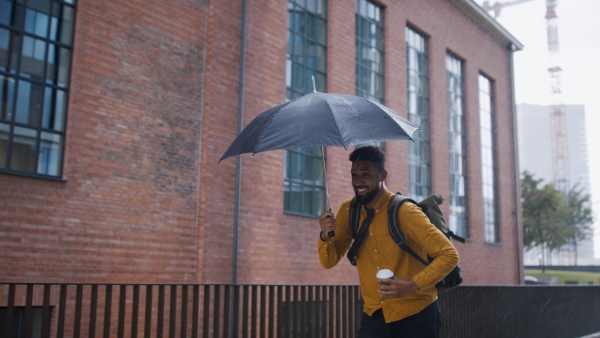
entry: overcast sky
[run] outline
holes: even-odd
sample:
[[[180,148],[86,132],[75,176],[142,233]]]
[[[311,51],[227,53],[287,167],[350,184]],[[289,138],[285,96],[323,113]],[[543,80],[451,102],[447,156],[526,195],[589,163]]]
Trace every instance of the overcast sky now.
[[[563,69],[561,85],[563,94],[563,104],[584,104],[586,113],[589,167],[594,213],[596,219],[595,230],[595,256],[600,259],[600,153],[595,147],[600,144],[600,80],[600,21],[597,17],[600,13],[600,0],[557,0],[556,12],[558,19],[559,47],[560,53],[559,66]],[[504,7],[496,19],[519,41],[524,45],[523,50],[515,53],[515,87],[516,103],[526,103],[548,105],[552,103],[550,88],[550,77],[547,70],[550,64],[547,42],[546,27],[546,0],[531,0],[526,2]],[[492,4],[496,2],[505,3],[515,0],[491,0]],[[476,0],[481,5],[484,0]]]

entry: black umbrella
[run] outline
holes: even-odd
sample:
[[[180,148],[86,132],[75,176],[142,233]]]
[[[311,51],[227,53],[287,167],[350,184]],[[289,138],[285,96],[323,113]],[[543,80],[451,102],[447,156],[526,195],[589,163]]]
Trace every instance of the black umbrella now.
[[[337,94],[314,92],[274,107],[260,114],[239,134],[218,162],[229,157],[244,153],[257,153],[272,150],[319,146],[341,146],[345,148],[353,145],[404,139],[412,139],[412,134],[418,127],[387,107],[371,100],[356,96]],[[325,171],[325,164],[323,159],[323,166]],[[328,207],[328,194],[326,198]]]
[[[406,139],[412,140],[412,134],[418,127],[387,107],[383,105],[365,98],[348,95],[313,92],[301,97],[274,107],[260,114],[239,134],[219,161],[229,157],[244,153],[257,153],[271,150],[318,146],[338,146],[347,147],[352,145]]]

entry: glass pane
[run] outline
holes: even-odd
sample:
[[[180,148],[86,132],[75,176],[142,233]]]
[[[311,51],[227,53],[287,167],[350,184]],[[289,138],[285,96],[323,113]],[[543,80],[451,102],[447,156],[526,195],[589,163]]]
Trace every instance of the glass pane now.
[[[54,41],[58,40],[59,19],[57,16],[53,15],[50,19],[49,35],[49,39]],[[59,7],[61,5],[55,4],[55,9]]]
[[[18,86],[16,113],[15,120],[17,122],[34,126],[39,126],[43,103],[43,88],[42,86],[21,80]]]
[[[284,210],[288,211],[292,209],[290,209],[291,193],[290,195],[291,189],[291,182],[287,181],[284,181]]]
[[[317,182],[314,181],[315,177],[314,167],[315,160],[313,157],[307,156],[305,154],[304,159],[305,159],[304,164],[304,172],[303,170],[304,178],[305,180],[309,180],[309,184],[313,185]]]
[[[326,53],[326,48],[322,46],[313,46],[309,50],[313,50],[315,54],[311,56],[312,58],[309,63],[314,66],[312,67],[318,71],[325,72],[327,67],[326,60],[327,62]]]
[[[307,8],[309,12],[317,14],[318,13],[317,6],[317,0],[306,0],[306,8]]]
[[[325,176],[323,164],[324,164],[324,160],[320,155],[315,161],[315,167],[316,165],[315,172],[315,185],[324,187],[326,184],[325,180]]]
[[[13,3],[12,1],[4,0],[0,0],[0,23],[7,25],[11,25],[11,19],[13,8]]]
[[[304,91],[306,86],[304,85],[307,74],[306,68],[299,64],[298,63],[294,63],[292,67],[292,84],[291,88],[297,91],[302,92]]]
[[[14,127],[14,131],[11,151],[10,168],[8,169],[32,173],[36,173],[37,157],[36,151],[37,137],[38,132],[33,129],[18,127]]]
[[[303,44],[302,37],[290,31],[289,33],[288,31],[288,54],[293,58],[295,57],[296,53],[299,53],[303,48]]]
[[[14,79],[10,78],[0,75],[0,119],[10,121],[12,118],[12,112],[14,105],[14,95],[15,83]]]
[[[62,146],[63,137],[59,135],[45,132],[41,132],[40,150],[38,160],[38,174],[42,174],[54,176],[60,175],[62,154],[63,144]]]
[[[55,106],[54,111],[55,116],[53,129],[60,131],[65,131],[65,119],[67,108],[67,92],[62,90],[55,90],[56,97],[54,98],[55,102]]]
[[[48,37],[49,27],[49,15],[50,11],[51,1],[27,1],[27,7],[25,11],[25,19],[24,28],[26,32],[42,37]]]
[[[327,44],[327,22],[324,20],[316,20],[315,23],[315,38],[316,42],[320,44],[325,45]]]
[[[53,88],[45,88],[44,102],[42,116],[42,122],[41,127],[49,129],[53,129],[57,131],[64,131],[66,108],[66,96],[64,91],[52,89]]]
[[[302,189],[301,206],[301,212],[305,214],[310,214],[311,212],[312,198],[312,191],[309,187],[305,186],[304,185]]]
[[[20,68],[22,73],[27,73],[22,75],[35,78],[42,78],[43,74],[44,64],[46,49],[46,43],[42,40],[36,39],[26,36],[23,39],[22,53],[21,64]]]
[[[68,87],[69,73],[69,67],[71,60],[71,54],[70,50],[63,48],[57,48],[57,46],[53,44],[49,44],[47,61],[46,66],[46,83],[58,85],[64,87]]]
[[[313,192],[313,207],[312,205],[313,214],[318,215],[322,214],[325,210],[325,194],[324,189],[318,189]]]
[[[290,164],[290,174],[289,178],[294,180],[301,179],[300,174],[300,170],[299,170],[301,163],[301,156],[299,153],[295,152],[291,152],[290,159],[291,159]]]
[[[4,39],[0,40],[0,43],[2,54],[0,58],[0,67],[2,67],[2,70],[9,70],[9,73],[16,74],[16,71],[19,58],[20,55],[19,34],[13,32],[9,32],[8,40],[5,41]],[[3,51],[7,49],[7,52]]]
[[[0,28],[0,71],[6,71],[9,64],[9,50],[11,34],[10,33],[7,29]]]
[[[10,131],[10,127],[8,124],[0,123],[0,168],[6,168],[7,162],[8,150],[8,146]]]
[[[61,23],[60,28],[61,26],[60,37],[60,42],[67,45],[72,45],[73,34],[74,16],[74,9],[68,6],[63,6],[63,11]]]
[[[291,188],[290,207],[290,211],[298,212],[302,212],[302,186],[298,184],[291,184]]]

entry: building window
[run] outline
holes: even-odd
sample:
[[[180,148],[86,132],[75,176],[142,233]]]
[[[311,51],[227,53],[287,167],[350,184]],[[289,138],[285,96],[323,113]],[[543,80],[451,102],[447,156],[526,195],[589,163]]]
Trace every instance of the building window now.
[[[413,135],[414,142],[408,142],[409,151],[408,161],[409,169],[409,196],[417,200],[420,200],[431,194],[431,157],[430,118],[429,77],[428,42],[425,36],[412,29],[407,27],[405,31],[407,47],[407,58],[408,120],[415,124],[420,128],[421,132]]]
[[[450,228],[461,237],[469,238],[468,223],[468,211],[467,186],[466,115],[464,111],[464,87],[463,62],[452,54],[447,54],[446,60],[448,84],[448,100],[449,134],[450,174]]]
[[[496,195],[497,191],[496,178],[494,129],[494,107],[493,82],[488,78],[479,74],[479,100],[480,122],[481,154],[482,186],[484,221],[485,237],[485,241],[491,243],[499,243],[499,229],[497,217],[497,199]]]
[[[313,91],[312,78],[314,76],[317,91],[326,92],[327,38],[327,14],[326,1],[320,0],[313,0],[299,1],[289,0],[288,45],[286,73],[287,100],[291,100]],[[325,179],[323,164],[325,154],[321,154],[322,147],[309,147],[286,150],[285,155],[284,186],[284,212],[317,217],[325,210]]]
[[[384,41],[383,12],[382,8],[366,0],[356,0],[356,78],[355,91],[357,96],[363,97],[379,103],[384,104],[385,85],[384,76]],[[385,150],[385,142],[376,142],[374,143],[358,145],[358,147],[369,145],[377,146]]]
[[[370,99],[384,105],[384,34],[382,10],[380,7],[366,0],[356,0],[356,95]]]
[[[0,171],[52,178],[62,177],[63,155],[69,86],[75,16],[75,0],[53,0],[19,1],[0,0]]]

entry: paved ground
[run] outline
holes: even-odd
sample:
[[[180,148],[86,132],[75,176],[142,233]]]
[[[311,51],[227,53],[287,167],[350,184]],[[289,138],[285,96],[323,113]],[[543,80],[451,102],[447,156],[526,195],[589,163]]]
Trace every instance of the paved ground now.
[[[598,333],[595,333],[581,337],[578,338],[600,338],[600,332],[596,332]]]

